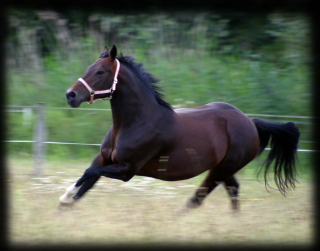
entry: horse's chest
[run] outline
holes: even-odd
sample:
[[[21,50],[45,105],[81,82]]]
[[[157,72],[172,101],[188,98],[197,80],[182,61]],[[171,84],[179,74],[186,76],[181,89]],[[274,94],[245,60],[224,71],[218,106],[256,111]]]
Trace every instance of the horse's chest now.
[[[108,163],[112,162],[112,155],[113,149],[111,148],[102,148],[101,150],[101,154],[104,160]]]
[[[115,149],[109,148],[105,148],[101,150],[101,154],[104,159],[107,163],[111,163],[115,164],[119,163],[117,156],[117,150]]]
[[[112,152],[110,158],[111,156],[111,159],[112,163],[116,164],[120,162],[118,162],[117,150],[115,148]]]

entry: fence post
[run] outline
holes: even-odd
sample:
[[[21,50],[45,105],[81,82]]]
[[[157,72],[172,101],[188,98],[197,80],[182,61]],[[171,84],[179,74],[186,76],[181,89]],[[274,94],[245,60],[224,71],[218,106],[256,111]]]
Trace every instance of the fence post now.
[[[40,178],[43,174],[44,155],[45,153],[45,146],[44,142],[46,141],[46,127],[44,111],[45,107],[44,103],[37,103],[36,106],[37,119],[34,128],[34,147],[35,167],[34,165],[35,171],[35,176]]]

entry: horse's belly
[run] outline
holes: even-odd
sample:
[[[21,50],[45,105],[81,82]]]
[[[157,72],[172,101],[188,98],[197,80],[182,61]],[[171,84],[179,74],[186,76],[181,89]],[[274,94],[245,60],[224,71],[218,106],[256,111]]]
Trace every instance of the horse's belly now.
[[[157,156],[145,164],[136,175],[146,176],[169,181],[188,179],[196,176],[216,166],[224,157],[227,151],[228,135],[222,130],[213,130],[206,132],[204,128],[202,131],[186,133],[184,137],[177,142],[175,146],[171,151],[165,152],[161,155]]]
[[[205,156],[198,153],[195,149],[191,148],[181,149],[178,154],[173,154],[163,155],[153,159],[144,165],[137,174],[141,176],[146,176],[168,181],[173,181],[187,179],[194,177],[208,170],[218,164],[219,160],[213,155],[209,156]]]
[[[154,160],[147,163],[136,175],[141,176],[145,176],[163,180],[168,181],[174,181],[188,179],[196,176],[202,173],[208,169],[203,168],[200,168],[197,166],[193,169],[188,164],[182,165],[185,163],[180,163],[180,165],[173,165],[168,161],[166,162],[161,159],[155,162]],[[194,164],[197,165],[195,162]]]

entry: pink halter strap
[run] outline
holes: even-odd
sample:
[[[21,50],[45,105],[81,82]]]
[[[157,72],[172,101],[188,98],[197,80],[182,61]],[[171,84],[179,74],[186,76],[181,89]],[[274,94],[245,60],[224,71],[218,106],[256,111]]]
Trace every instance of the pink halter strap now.
[[[106,90],[95,91],[88,85],[84,79],[80,78],[78,80],[87,88],[90,93],[90,102],[86,102],[89,104],[95,103],[102,100],[108,100],[112,99],[112,93],[116,90],[116,86],[118,81],[118,75],[120,68],[120,64],[118,60],[116,58],[117,66],[116,71],[114,76],[114,80],[112,85],[110,89]],[[96,100],[94,100],[93,101],[94,95],[99,94],[109,94],[107,93],[111,93],[110,97],[108,98],[104,98]]]

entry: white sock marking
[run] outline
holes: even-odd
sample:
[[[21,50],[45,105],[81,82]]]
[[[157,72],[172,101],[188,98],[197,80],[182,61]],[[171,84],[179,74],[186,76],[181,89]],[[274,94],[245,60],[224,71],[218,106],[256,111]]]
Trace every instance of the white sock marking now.
[[[78,187],[74,186],[76,185],[74,184],[72,185],[67,188],[65,193],[61,196],[60,196],[59,200],[61,204],[72,204],[74,201],[72,197],[72,196],[76,194],[80,188],[80,186]]]

